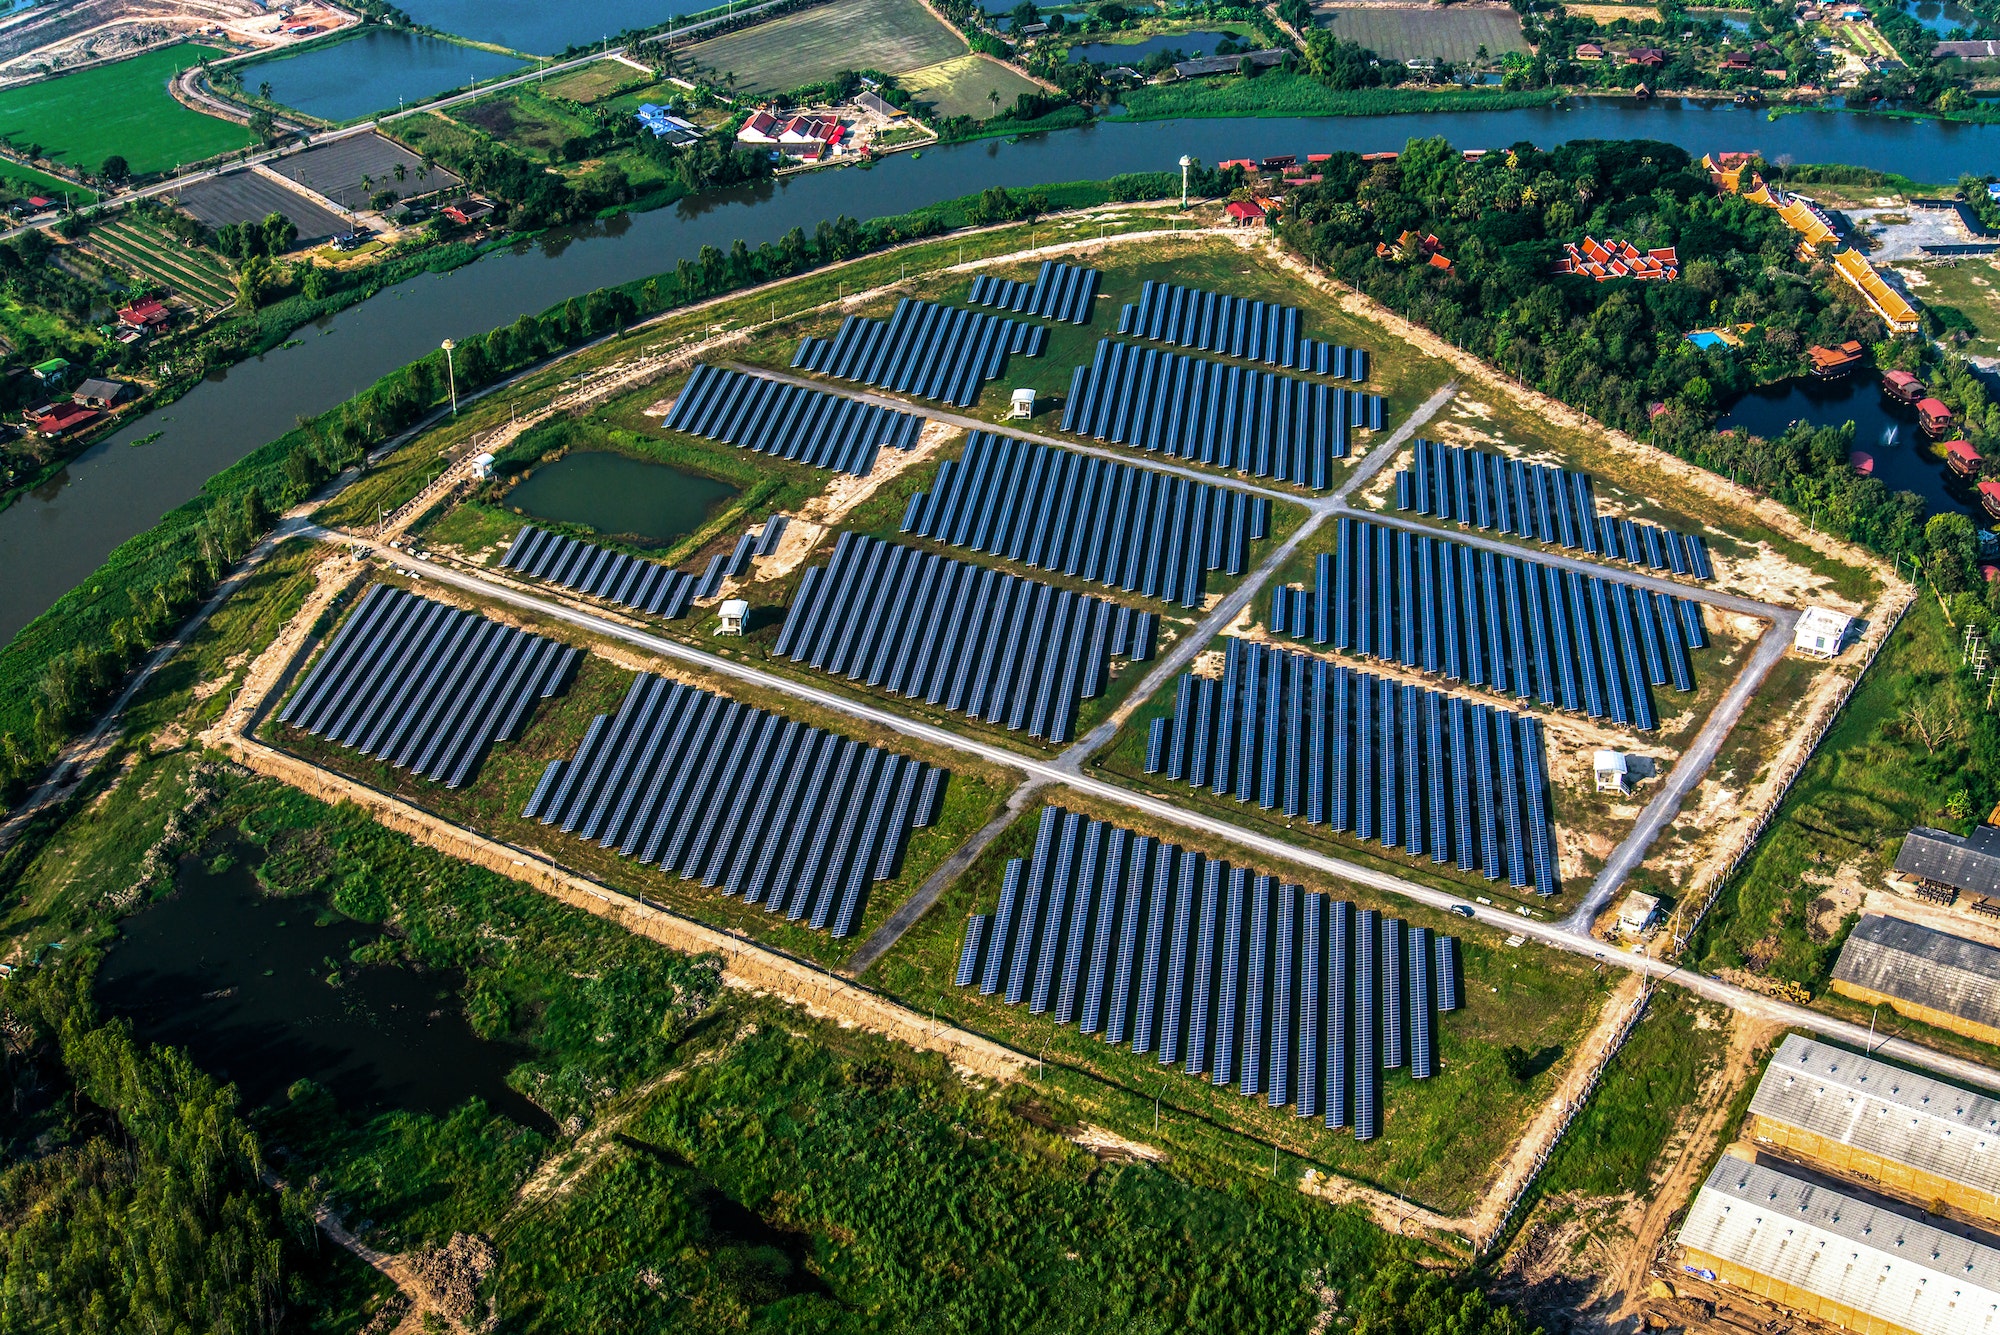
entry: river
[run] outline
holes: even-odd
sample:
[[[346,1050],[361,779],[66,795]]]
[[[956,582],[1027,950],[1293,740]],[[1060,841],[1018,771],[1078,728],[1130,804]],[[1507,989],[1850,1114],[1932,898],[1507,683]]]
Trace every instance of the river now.
[[[1837,162],[1949,180],[2000,161],[2000,128],[1810,112],[1776,118],[1730,105],[1604,99],[1565,109],[1351,118],[1099,122],[1085,129],[1017,140],[985,140],[893,157],[871,168],[820,171],[541,238],[445,275],[420,275],[299,333],[301,345],[244,362],[92,447],[51,483],[0,514],[0,640],[13,634],[96,568],[110,550],[198,491],[204,479],[290,428],[299,415],[321,412],[451,337],[480,332],[602,285],[670,270],[705,244],[758,243],[844,213],[863,218],[898,212],[998,185],[1019,186],[1170,168],[1183,152],[1205,160],[1314,151],[1390,149],[1415,136],[1443,134],[1462,147],[1495,147],[1525,141],[1546,145],[1576,138],[1658,137],[1693,151],[1758,149],[1774,160]],[[156,430],[162,436],[140,449],[130,443]]]

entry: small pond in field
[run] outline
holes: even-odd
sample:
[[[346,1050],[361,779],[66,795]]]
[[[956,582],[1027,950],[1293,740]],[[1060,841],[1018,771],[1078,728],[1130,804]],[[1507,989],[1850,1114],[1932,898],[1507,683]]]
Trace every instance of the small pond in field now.
[[[732,485],[701,474],[608,451],[571,451],[555,462],[537,467],[508,493],[507,503],[530,516],[551,521],[583,525],[603,533],[624,535],[655,543],[668,543],[698,529],[715,511],[738,494]]]
[[[524,68],[519,60],[481,49],[390,28],[369,27],[359,37],[307,48],[299,53],[247,64],[239,69],[246,89],[268,84],[272,100],[328,120],[349,121],[396,110],[400,102],[417,103],[449,90]]]
[[[1954,0],[1904,0],[1903,7],[1926,31],[1939,38],[1948,37],[1953,30],[1963,28],[1969,33],[1977,32],[1981,25],[1981,19],[1977,14]]]
[[[1799,380],[1757,389],[1735,402],[1716,425],[1721,431],[1740,428],[1767,439],[1781,435],[1794,421],[1805,421],[1815,426],[1838,426],[1851,421],[1855,425],[1854,448],[1872,458],[1874,475],[1893,491],[1908,490],[1919,494],[1934,512],[1975,512],[1970,492],[1949,473],[1935,444],[1920,431],[1914,408],[1886,396],[1872,374],[1858,374],[1833,382]]]
[[[1218,31],[1195,31],[1154,36],[1134,43],[1099,42],[1071,46],[1068,57],[1071,62],[1086,61],[1109,66],[1127,65],[1135,67],[1153,53],[1163,51],[1181,51],[1188,60],[1213,54],[1218,43],[1225,38],[1232,38],[1241,46],[1251,45],[1243,35]]]
[[[316,896],[277,898],[262,891],[249,860],[257,849],[231,845],[227,864],[185,857],[176,870],[176,894],[127,918],[98,972],[97,999],[108,1011],[131,1019],[139,1040],[177,1045],[217,1079],[234,1082],[247,1109],[277,1100],[294,1081],[309,1077],[327,1089],[342,1108],[367,1113],[396,1109],[440,1115],[474,1097],[520,1124],[551,1133],[550,1117],[505,1083],[506,1074],[528,1054],[515,1045],[480,1039],[465,1019],[456,971],[423,971],[387,964],[357,968],[346,962],[354,948],[378,939],[381,930],[334,913]]]

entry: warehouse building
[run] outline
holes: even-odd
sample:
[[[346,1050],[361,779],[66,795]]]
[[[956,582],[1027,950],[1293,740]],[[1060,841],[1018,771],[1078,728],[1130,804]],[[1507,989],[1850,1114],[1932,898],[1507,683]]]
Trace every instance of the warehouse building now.
[[[1813,1183],[1780,1168],[1724,1154],[1697,1196],[1679,1233],[1683,1270],[1697,1278],[1750,1293],[1778,1306],[1867,1335],[2000,1335],[2000,1250],[1950,1233],[1892,1208]]]
[[[1907,1017],[1990,1043],[2000,1043],[2000,950],[1896,918],[1871,913],[1862,917],[1846,942],[1832,975],[1834,990],[1868,1004],[1887,1004]]]
[[[1969,837],[1923,827],[1913,828],[1907,835],[1894,863],[1896,871],[1926,883],[1962,892],[1987,896],[2000,896],[2000,828],[1980,824]]]
[[[1792,1034],[1782,1042],[1753,1096],[1743,1138],[1836,1173],[1861,1179],[1926,1207],[1939,1200],[1970,1217],[2000,1225],[2000,1101],[1818,1041]]]

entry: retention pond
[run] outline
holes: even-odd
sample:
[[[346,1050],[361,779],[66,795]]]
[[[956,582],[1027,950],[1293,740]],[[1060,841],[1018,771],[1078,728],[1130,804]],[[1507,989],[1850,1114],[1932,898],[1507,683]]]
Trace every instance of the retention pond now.
[[[691,533],[739,492],[728,484],[697,473],[608,451],[571,451],[556,462],[536,468],[528,478],[508,491],[508,503],[531,517],[586,526],[598,531],[664,545]]]

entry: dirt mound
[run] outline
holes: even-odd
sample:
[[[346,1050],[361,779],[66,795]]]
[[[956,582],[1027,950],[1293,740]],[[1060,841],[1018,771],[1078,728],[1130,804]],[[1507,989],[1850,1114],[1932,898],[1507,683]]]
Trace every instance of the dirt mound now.
[[[445,1245],[417,1256],[410,1265],[416,1279],[434,1309],[462,1323],[472,1315],[477,1304],[477,1289],[498,1261],[497,1251],[486,1238],[458,1232]]]

